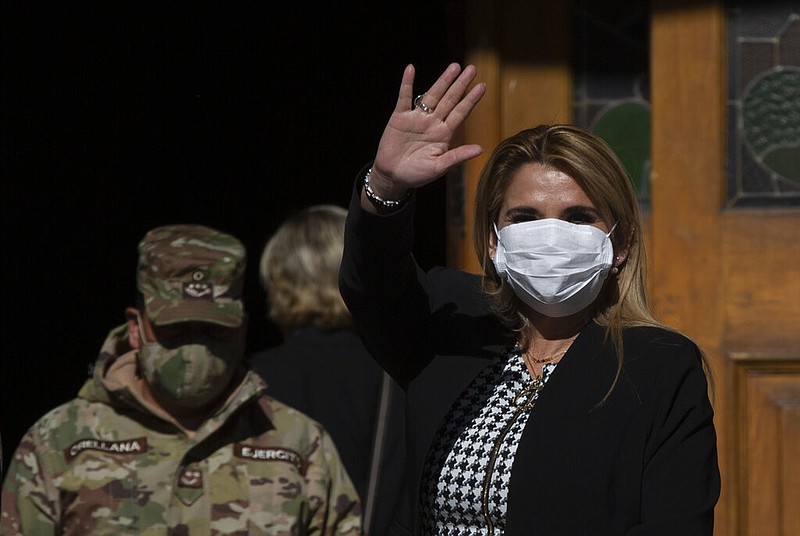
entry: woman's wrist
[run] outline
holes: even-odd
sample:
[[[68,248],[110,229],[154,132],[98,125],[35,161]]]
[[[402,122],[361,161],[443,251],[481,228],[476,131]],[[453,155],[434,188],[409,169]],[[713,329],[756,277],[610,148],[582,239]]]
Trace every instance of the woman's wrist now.
[[[390,212],[398,209],[406,203],[411,195],[412,189],[398,185],[373,168],[371,168],[366,173],[363,180],[362,200],[364,197],[380,213]]]

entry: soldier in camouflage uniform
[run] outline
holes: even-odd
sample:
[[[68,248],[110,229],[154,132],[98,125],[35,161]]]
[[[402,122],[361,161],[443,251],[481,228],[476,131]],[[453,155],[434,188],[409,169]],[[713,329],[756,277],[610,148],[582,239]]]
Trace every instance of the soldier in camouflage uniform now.
[[[248,535],[361,535],[361,517],[359,500],[331,439],[321,426],[301,413],[263,394],[265,383],[243,364],[245,313],[240,299],[246,252],[238,239],[202,226],[166,226],[149,232],[139,245],[138,287],[143,299],[138,308],[126,309],[127,323],[111,331],[102,348],[92,379],[88,380],[74,400],[49,412],[28,431],[12,458],[2,492],[1,536],[42,534]]]

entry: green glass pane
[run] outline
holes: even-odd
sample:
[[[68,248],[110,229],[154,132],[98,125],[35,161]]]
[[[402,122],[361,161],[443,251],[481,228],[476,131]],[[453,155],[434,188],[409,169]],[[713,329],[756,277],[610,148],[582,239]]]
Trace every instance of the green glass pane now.
[[[759,165],[776,174],[800,184],[800,69],[792,68],[777,68],[757,79],[745,93],[743,112],[745,140]]]
[[[637,102],[624,102],[611,107],[601,115],[594,126],[593,131],[607,142],[614,150],[624,165],[637,191],[641,196],[646,192],[649,169],[651,130],[651,116],[649,108],[644,104]]]

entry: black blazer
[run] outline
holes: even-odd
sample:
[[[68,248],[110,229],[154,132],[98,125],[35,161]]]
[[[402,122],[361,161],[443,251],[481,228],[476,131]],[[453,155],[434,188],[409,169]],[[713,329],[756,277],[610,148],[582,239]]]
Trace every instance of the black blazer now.
[[[684,336],[661,328],[628,328],[624,334],[624,366],[613,391],[605,398],[614,383],[618,359],[601,326],[591,322],[579,335],[547,383],[531,413],[516,454],[509,489],[506,535],[710,535],[713,531],[713,513],[720,487],[713,413],[707,394],[706,379],[697,347]],[[499,350],[513,343],[512,337],[490,313],[477,276],[440,268],[424,273],[415,265],[411,252],[414,201],[390,216],[374,216],[360,209],[358,183],[349,210],[340,286],[367,348],[407,391],[410,484],[404,518],[397,520],[393,534],[418,534],[417,506],[422,464],[436,430],[455,398]]]

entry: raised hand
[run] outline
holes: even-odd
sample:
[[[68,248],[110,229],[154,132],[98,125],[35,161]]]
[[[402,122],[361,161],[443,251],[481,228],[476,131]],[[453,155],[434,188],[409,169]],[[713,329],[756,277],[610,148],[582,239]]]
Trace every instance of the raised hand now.
[[[413,84],[415,72],[413,65],[407,66],[404,72],[396,106],[382,135],[370,177],[370,185],[373,191],[384,199],[401,199],[410,188],[417,188],[431,182],[445,174],[449,169],[480,154],[483,150],[479,145],[469,144],[451,148],[450,144],[457,130],[485,93],[486,86],[482,82],[469,89],[476,73],[475,66],[468,65],[463,70],[455,62],[448,67],[426,93],[414,98]]]

